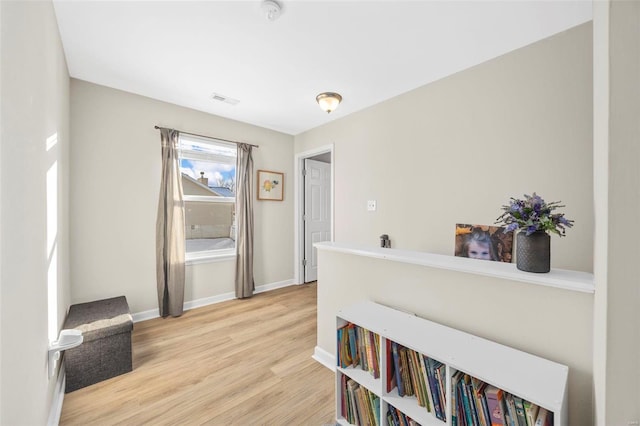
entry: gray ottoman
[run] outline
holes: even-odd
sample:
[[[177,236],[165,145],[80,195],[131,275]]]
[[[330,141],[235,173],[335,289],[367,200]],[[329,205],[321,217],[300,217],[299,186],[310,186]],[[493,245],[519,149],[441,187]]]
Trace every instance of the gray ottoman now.
[[[132,371],[132,357],[131,334],[133,323],[127,302],[125,296],[79,304],[71,305],[64,325],[64,329],[74,329],[82,331],[85,340],[80,346],[65,351],[64,356],[66,371],[66,393],[82,388],[124,373]]]

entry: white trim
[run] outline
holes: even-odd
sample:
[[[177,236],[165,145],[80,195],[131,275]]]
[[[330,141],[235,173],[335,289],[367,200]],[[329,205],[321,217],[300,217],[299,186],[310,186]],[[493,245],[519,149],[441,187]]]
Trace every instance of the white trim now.
[[[150,310],[131,314],[133,315],[132,316],[133,322],[135,323],[152,319],[160,317],[159,313],[159,309],[158,308]]]
[[[295,283],[294,279],[288,279],[290,280],[286,280],[278,282],[267,284],[262,285],[255,288],[254,294],[257,294],[265,292],[272,290],[294,285]]]
[[[336,361],[335,357],[325,350],[318,346],[315,346],[314,351],[312,358],[318,362],[331,370],[335,372],[336,370]]]
[[[303,224],[300,219],[304,206],[304,187],[302,184],[302,174],[304,159],[328,152],[331,156],[331,170],[330,199],[331,205],[330,209],[331,221],[331,228],[330,241],[334,241],[334,226],[335,222],[334,213],[335,209],[334,196],[335,161],[334,154],[334,144],[322,146],[296,154],[294,164],[294,283],[303,285],[304,281],[302,262],[304,255],[304,246],[303,237],[304,233]]]
[[[202,298],[191,301],[184,302],[183,307],[185,311],[218,303],[235,299],[235,292],[229,292],[218,295]]]
[[[234,292],[228,292],[222,294],[198,299],[190,301],[184,302],[183,308],[185,311],[222,302],[236,299]],[[254,295],[272,290],[289,286],[294,285],[294,280],[292,279],[262,285],[255,288]],[[159,308],[132,314],[133,322],[136,323],[142,321],[153,319],[159,317]]]
[[[355,244],[324,242],[320,242],[313,245],[319,250],[329,251],[418,265],[440,269],[449,270],[516,281],[579,292],[590,293],[595,293],[594,278],[592,273],[559,269],[552,269],[547,273],[531,273],[518,270],[514,263],[483,261],[475,259],[415,251],[384,248]]]
[[[188,254],[186,256],[185,263],[186,266],[205,263],[212,263],[233,260],[236,258],[235,249],[231,249],[229,252],[225,250],[196,252]]]
[[[51,406],[47,422],[47,426],[58,426],[60,420],[62,409],[65,392],[66,378],[66,373],[64,363],[61,363],[52,398]]]
[[[234,197],[225,197],[217,195],[183,195],[183,202],[193,202],[216,203],[234,204],[236,201]]]

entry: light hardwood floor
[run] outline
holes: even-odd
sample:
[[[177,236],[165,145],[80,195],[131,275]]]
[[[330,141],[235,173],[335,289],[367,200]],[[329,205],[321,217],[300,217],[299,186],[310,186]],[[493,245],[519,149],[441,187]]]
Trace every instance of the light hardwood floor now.
[[[316,340],[316,284],[298,285],[256,295],[250,299],[230,301],[188,311],[180,318],[155,319],[134,324],[133,336],[133,371],[111,379],[65,395],[60,425],[315,425],[334,424],[334,373],[311,359]]]

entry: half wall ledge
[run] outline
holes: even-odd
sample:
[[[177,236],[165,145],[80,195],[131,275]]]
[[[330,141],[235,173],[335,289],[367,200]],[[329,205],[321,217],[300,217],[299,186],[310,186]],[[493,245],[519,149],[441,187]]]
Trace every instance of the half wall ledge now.
[[[541,274],[519,271],[514,263],[493,262],[424,252],[376,247],[350,243],[334,242],[321,242],[313,245],[319,250],[331,251],[374,258],[435,268],[510,280],[586,293],[595,293],[594,276],[590,273],[579,271],[556,269],[552,268],[550,272]]]

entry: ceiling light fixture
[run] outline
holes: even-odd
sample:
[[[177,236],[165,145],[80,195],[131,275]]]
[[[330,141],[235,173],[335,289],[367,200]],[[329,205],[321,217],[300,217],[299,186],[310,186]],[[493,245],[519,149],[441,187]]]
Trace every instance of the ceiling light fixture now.
[[[328,113],[330,113],[335,110],[342,101],[342,97],[340,94],[332,92],[324,92],[317,95],[316,100],[319,104],[320,108]]]
[[[269,21],[273,21],[279,18],[282,10],[280,4],[274,0],[264,0],[261,5],[261,10],[265,13],[266,17]]]

